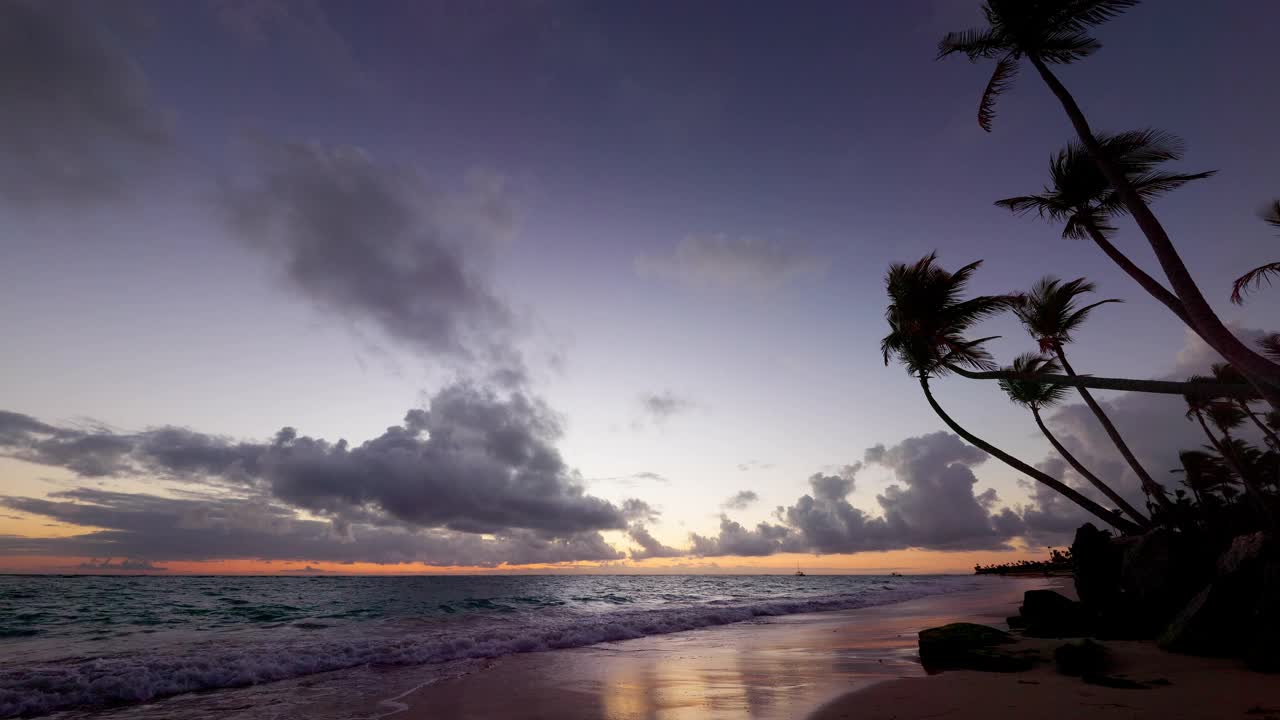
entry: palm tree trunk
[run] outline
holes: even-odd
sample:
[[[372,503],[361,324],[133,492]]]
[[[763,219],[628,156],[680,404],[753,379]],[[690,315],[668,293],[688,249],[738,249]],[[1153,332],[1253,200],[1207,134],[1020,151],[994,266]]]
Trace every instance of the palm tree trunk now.
[[[1047,427],[1043,421],[1038,408],[1033,407],[1031,411],[1040,430],[1054,448],[1071,466],[1079,474],[1087,480],[1145,529],[1150,526],[1149,520],[1114,490],[1090,471],[1072,454],[1062,445]]]
[[[1253,411],[1249,407],[1247,402],[1237,397],[1236,402],[1244,413],[1263,434],[1276,449],[1280,452],[1280,437],[1257,418]]]
[[[1079,387],[1078,391],[1091,411],[1097,419],[1110,439],[1129,466],[1139,478],[1142,486],[1148,495],[1154,498],[1158,505],[1165,511],[1171,511],[1173,507],[1162,486],[1157,484],[1137,459],[1105,412],[1085,387]],[[1076,377],[1076,373],[1066,359],[1063,349],[1059,345],[1054,347],[1054,351],[1063,369],[1069,376]]]
[[[927,376],[921,375],[919,381],[925,396],[931,407],[949,428],[968,442],[1026,475],[1046,485],[1074,502],[1106,523],[1127,534],[1131,534],[1141,531],[1139,527],[1119,514],[1109,510],[1061,482],[1034,468],[975,436],[955,422],[940,406],[934,398],[929,387]]]
[[[1162,226],[1123,174],[1117,170],[1103,152],[1086,119],[1073,97],[1039,57],[1030,54],[1029,59],[1044,81],[1061,103],[1077,134],[1099,169],[1114,188],[1139,227],[1147,238],[1174,292],[1182,302],[1190,327],[1229,362],[1254,381],[1272,406],[1280,410],[1280,366],[1255,352],[1237,338],[1218,318],[1202,294]]]
[[[1096,245],[1117,265],[1123,270],[1153,297],[1167,307],[1185,324],[1193,329],[1180,300],[1157,280],[1146,273],[1113,245],[1093,222],[1085,221],[1083,225]]]
[[[1116,378],[1092,376],[1074,376],[1054,374],[1037,374],[1033,380],[1042,383],[1072,387],[1172,395],[1206,397],[1249,397],[1253,395],[1254,386],[1246,384],[1230,384],[1210,382],[1186,382]],[[1007,370],[985,371],[975,371],[947,363],[946,369],[969,379],[988,380],[1015,380],[1028,379]]]
[[[1196,411],[1195,415],[1200,425],[1214,447],[1236,473],[1246,488],[1246,494],[1250,499],[1268,527],[1274,530],[1278,528],[1276,520],[1270,509],[1266,497],[1253,481],[1251,476],[1247,474],[1235,453],[1229,433],[1224,431],[1224,440],[1219,440],[1210,430],[1201,412]]]

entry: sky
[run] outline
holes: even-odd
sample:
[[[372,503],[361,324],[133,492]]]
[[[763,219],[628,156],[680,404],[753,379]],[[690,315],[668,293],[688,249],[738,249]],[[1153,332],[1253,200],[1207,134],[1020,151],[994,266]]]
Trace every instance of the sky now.
[[[345,2],[266,0],[93,3],[0,1],[0,153],[0,560],[0,571],[31,572],[780,572],[939,572],[1030,556],[1067,541],[1084,516],[946,431],[909,375],[880,359],[886,266],[936,251],[944,268],[984,259],[974,293],[1021,291],[1045,274],[1089,278],[1110,298],[1069,350],[1077,371],[1124,377],[1183,377],[1219,359],[1090,245],[1059,238],[1059,227],[992,207],[996,199],[1040,190],[1049,156],[1072,137],[1062,110],[1028,72],[1002,100],[992,134],[978,129],[975,110],[990,67],[934,58],[941,35],[979,22],[977,2],[817,3]],[[1162,127],[1187,141],[1184,170],[1219,170],[1154,206],[1215,308],[1244,338],[1275,329],[1277,293],[1263,289],[1241,308],[1227,302],[1231,279],[1276,255],[1277,239],[1256,213],[1280,188],[1274,121],[1280,105],[1266,71],[1279,63],[1280,5],[1170,0],[1142,5],[1097,31],[1103,50],[1059,73],[1099,130]],[[970,430],[1074,485],[1082,483],[994,384],[948,378],[935,384],[939,401]],[[1115,420],[1155,478],[1168,478],[1178,450],[1201,444],[1175,398],[1102,395]],[[1082,405],[1068,403],[1047,416],[1064,444],[1131,498],[1139,485]],[[1034,345],[1010,317],[983,325],[1003,362]],[[1139,233],[1122,221],[1114,242],[1155,274],[1158,270]]]

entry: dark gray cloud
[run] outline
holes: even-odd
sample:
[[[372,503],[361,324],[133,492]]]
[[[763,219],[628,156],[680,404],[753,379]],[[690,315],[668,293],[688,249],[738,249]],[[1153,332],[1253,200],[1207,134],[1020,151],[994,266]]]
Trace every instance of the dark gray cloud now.
[[[78,569],[105,571],[165,571],[169,568],[158,566],[147,560],[138,558],[123,558],[116,562],[112,557],[100,561],[96,558],[78,565]]]
[[[514,231],[513,213],[498,177],[476,175],[460,190],[431,187],[414,170],[380,162],[359,148],[300,143],[251,143],[250,172],[227,183],[223,198],[234,232],[249,246],[267,255],[291,288],[324,309],[361,324],[372,324],[391,338],[455,363],[481,362],[513,384],[523,376],[523,361],[511,343],[516,324],[513,314],[492,288],[488,258],[494,244]]]
[[[670,255],[637,257],[635,263],[636,271],[643,277],[659,277],[692,286],[730,287],[734,288],[771,289],[802,278],[819,276],[825,271],[826,262],[808,254],[801,249],[779,243],[750,238],[732,238],[722,235],[690,235],[683,239]]]
[[[683,550],[664,545],[654,537],[642,523],[633,523],[628,530],[628,537],[638,545],[640,549],[633,549],[630,554],[631,560],[642,560],[648,558],[667,558],[684,556],[688,553]]]
[[[690,400],[676,394],[669,390],[658,393],[646,393],[641,395],[640,400],[641,407],[645,414],[656,422],[661,423],[673,416],[690,410],[696,405]]]
[[[437,392],[425,409],[409,410],[402,424],[388,428],[382,435],[356,446],[301,435],[292,428],[284,428],[268,443],[239,442],[169,426],[131,434],[54,427],[15,413],[0,414],[0,454],[42,464],[65,467],[85,476],[143,474],[210,483],[226,488],[249,488],[342,524],[365,523],[436,527],[471,533],[491,533],[520,529],[557,536],[606,529],[624,529],[631,519],[651,518],[657,513],[641,500],[630,500],[621,507],[586,493],[553,445],[561,433],[556,417],[539,401],[517,391],[504,397],[469,384],[456,384]]]
[[[1011,509],[996,509],[999,499],[992,489],[975,495],[977,479],[971,468],[985,461],[985,454],[951,434],[940,432],[908,439],[890,448],[879,445],[867,450],[865,462],[880,464],[892,470],[897,481],[877,497],[881,515],[872,516],[848,502],[863,464],[848,465],[836,474],[815,474],[809,478],[810,491],[790,506],[778,508],[779,524],[760,523],[752,530],[722,515],[719,535],[712,537],[690,535],[693,555],[766,555],[778,552],[848,553],[913,548],[936,550],[1008,549],[1008,541],[1024,532],[1023,520]]]
[[[737,493],[722,503],[722,507],[727,510],[743,510],[760,499],[756,492],[749,490],[744,490]]]
[[[597,532],[575,533],[558,537],[530,530],[498,531],[489,536],[438,529],[418,529],[401,526],[357,525],[340,530],[335,523],[303,518],[295,509],[265,496],[235,497],[172,498],[138,493],[115,493],[88,487],[54,493],[47,499],[0,496],[0,505],[65,523],[102,529],[65,537],[32,537],[0,536],[0,555],[37,555],[144,558],[149,562],[194,561],[228,558],[317,562],[423,563],[437,566],[464,565],[487,566],[614,560],[622,558]]]
[[[143,72],[92,19],[84,16],[82,3],[31,0],[8,0],[0,4],[0,90],[0,142],[5,158],[0,167],[0,197],[18,208],[94,204],[120,199],[141,167],[154,163],[167,153],[170,143],[169,118],[153,102]]]

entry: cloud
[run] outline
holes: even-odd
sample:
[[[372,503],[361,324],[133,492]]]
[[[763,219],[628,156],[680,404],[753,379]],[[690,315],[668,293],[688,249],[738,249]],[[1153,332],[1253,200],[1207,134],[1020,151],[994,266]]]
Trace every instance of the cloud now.
[[[682,240],[671,255],[636,257],[635,264],[636,272],[643,277],[653,277],[676,281],[691,286],[743,288],[762,290],[775,288],[805,277],[817,277],[825,272],[826,262],[783,244],[750,238],[733,239],[723,235],[690,235]]]
[[[907,439],[889,449],[880,444],[865,451],[865,462],[880,464],[892,470],[897,481],[876,498],[881,512],[875,517],[852,505],[847,499],[864,464],[848,465],[838,474],[815,474],[809,478],[810,490],[792,505],[778,508],[779,524],[761,522],[752,530],[722,515],[718,536],[690,535],[694,555],[766,555],[778,552],[850,553],[913,548],[948,551],[952,550],[1009,549],[1009,540],[1024,533],[1023,520],[1010,508],[997,509],[999,499],[992,489],[975,495],[976,476],[971,468],[985,462],[986,454],[948,433],[940,432]]]
[[[739,463],[736,468],[740,471],[745,472],[757,469],[772,469],[775,465],[772,463],[763,463],[755,460],[751,460],[744,463]]]
[[[641,407],[645,414],[650,417],[656,422],[661,423],[673,416],[692,409],[695,405],[692,401],[675,394],[669,390],[658,393],[646,393],[641,395],[640,400]]]
[[[0,496],[0,505],[65,523],[98,529],[76,535],[56,537],[0,536],[0,555],[109,556],[146,557],[153,561],[195,561],[231,558],[349,563],[368,562],[383,564],[416,563],[438,566],[493,566],[622,559],[622,554],[610,547],[597,532],[576,533],[560,537],[529,530],[498,531],[489,536],[438,529],[418,529],[401,526],[354,525],[342,532],[331,522],[304,518],[293,508],[264,496],[238,497],[217,496],[174,498],[141,493],[119,493],[90,488],[77,488],[52,494],[48,499]]]
[[[455,384],[438,392],[424,409],[409,410],[402,424],[388,428],[382,435],[355,446],[306,436],[287,426],[268,442],[241,442],[168,426],[131,434],[54,427],[15,413],[0,414],[0,454],[36,463],[64,467],[85,476],[157,475],[174,479],[211,483],[221,488],[253,490],[343,525],[353,523],[436,527],[471,533],[493,533],[522,529],[557,537],[598,530],[625,528],[629,520],[655,514],[647,504],[633,499],[620,507],[586,493],[553,445],[561,435],[558,421],[543,403],[517,391],[504,397],[469,384]]]
[[[255,48],[285,47],[291,56],[303,56],[308,63],[317,63],[330,69],[337,78],[357,87],[365,86],[369,81],[368,73],[356,60],[350,44],[333,25],[324,10],[313,0],[213,0],[211,6],[215,20],[225,29],[241,40],[246,46]]]
[[[686,551],[664,545],[655,538],[642,523],[634,523],[628,530],[628,535],[633,542],[640,546],[639,550],[633,549],[630,554],[631,560],[642,560],[648,558],[663,558],[680,557],[686,555]]]
[[[750,490],[744,490],[737,493],[722,503],[722,507],[727,510],[744,510],[759,499],[758,493]]]
[[[17,208],[98,204],[122,198],[139,168],[165,157],[170,147],[169,117],[154,104],[143,70],[81,12],[81,3],[13,0],[0,3],[0,65],[6,69],[0,77],[0,143],[5,159],[0,168],[0,197]]]
[[[393,339],[456,364],[486,363],[513,384],[523,376],[523,363],[511,340],[517,324],[511,310],[495,292],[486,259],[496,243],[514,232],[514,215],[498,177],[476,175],[458,192],[429,186],[414,170],[380,162],[359,148],[315,144],[251,142],[250,172],[226,183],[222,200],[233,230],[249,246],[268,257],[290,288],[320,307],[358,323],[375,325]]]
[[[118,562],[113,562],[112,557],[101,561],[95,559],[79,564],[78,569],[98,570],[143,571],[167,571],[169,568],[153,565],[150,561],[140,558],[123,558]]]

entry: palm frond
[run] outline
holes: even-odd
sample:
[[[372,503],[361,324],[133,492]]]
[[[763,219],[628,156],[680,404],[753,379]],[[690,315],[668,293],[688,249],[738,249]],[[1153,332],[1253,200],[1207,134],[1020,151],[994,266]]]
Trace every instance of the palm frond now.
[[[1034,379],[1039,375],[1060,373],[1061,369],[1055,360],[1035,353],[1027,353],[1017,357],[1006,370],[1021,376],[1016,379],[1003,379],[997,382],[1013,403],[1039,410],[1048,407],[1062,400],[1070,391],[1070,387],[1039,382]]]
[[[1035,51],[1040,58],[1047,63],[1054,64],[1068,64],[1087,57],[1097,51],[1101,46],[1095,39],[1082,32],[1063,31],[1053,33],[1040,40]]]
[[[1280,361],[1280,333],[1273,333],[1259,339],[1257,342],[1258,347],[1263,351],[1263,354],[1276,361]]]
[[[1280,229],[1280,200],[1276,200],[1266,207],[1261,214],[1262,219],[1269,224]]]
[[[990,28],[973,28],[968,30],[948,32],[938,44],[937,60],[956,53],[964,54],[972,61],[992,58],[1010,50],[1006,40],[996,31]]]
[[[995,106],[998,96],[1010,87],[1017,72],[1017,58],[1011,53],[1002,58],[998,63],[982,95],[978,112],[978,124],[984,131],[991,132],[995,113]]]
[[[1049,21],[1055,27],[1062,30],[1078,31],[1088,27],[1100,25],[1118,16],[1138,4],[1140,0],[1066,0],[1057,4],[1057,9],[1052,11]]]
[[[1068,336],[1072,330],[1079,327],[1087,318],[1090,313],[1099,306],[1111,303],[1122,303],[1124,300],[1112,298],[1099,301],[1083,307],[1068,316],[1064,322],[1064,327]]]
[[[1272,282],[1272,275],[1280,279],[1280,261],[1260,266],[1249,271],[1235,280],[1232,286],[1231,301],[1238,305],[1243,304],[1245,294],[1260,288],[1265,281],[1269,286]]]

